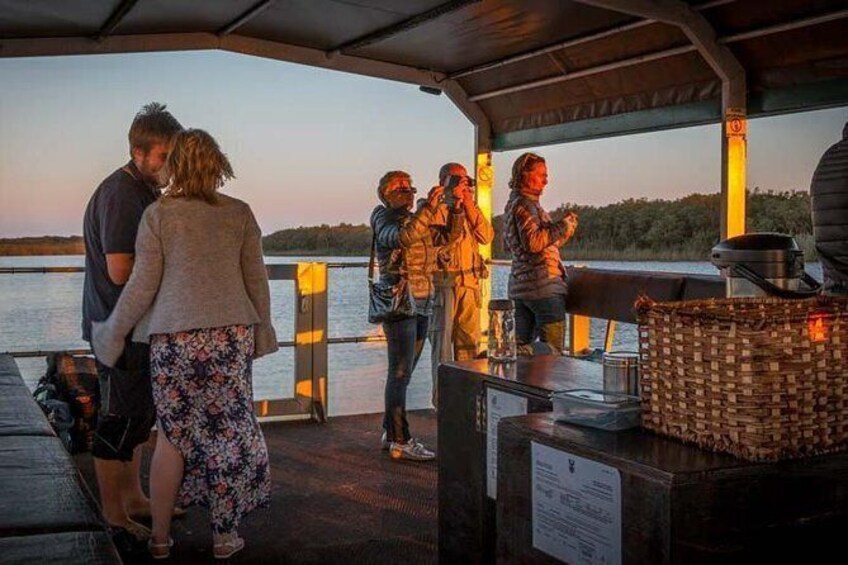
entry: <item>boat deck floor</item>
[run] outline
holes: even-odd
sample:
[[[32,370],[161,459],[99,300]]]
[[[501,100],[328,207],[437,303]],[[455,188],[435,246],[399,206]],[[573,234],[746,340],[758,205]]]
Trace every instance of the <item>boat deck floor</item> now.
[[[237,563],[437,563],[437,463],[395,462],[380,448],[382,414],[334,417],[324,424],[305,422],[263,423],[262,427],[269,450],[272,476],[272,500],[269,508],[256,510],[246,518],[239,530],[246,541],[246,548],[229,561]],[[191,507],[185,517],[174,521],[172,534],[175,540],[171,563],[211,563],[211,534],[205,508]],[[410,428],[426,445],[436,447],[436,418],[432,410],[409,412]],[[93,494],[98,494],[90,454],[76,456],[77,463]],[[143,485],[147,489],[151,441],[146,447],[142,469]]]

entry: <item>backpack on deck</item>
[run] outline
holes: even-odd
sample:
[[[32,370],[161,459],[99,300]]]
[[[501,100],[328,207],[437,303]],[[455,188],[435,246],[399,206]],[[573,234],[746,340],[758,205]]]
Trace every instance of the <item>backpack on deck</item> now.
[[[76,356],[58,351],[47,356],[47,372],[40,380],[33,394],[49,421],[69,452],[74,453],[90,450],[97,419],[99,400],[99,389],[96,365],[93,357],[85,356]]]

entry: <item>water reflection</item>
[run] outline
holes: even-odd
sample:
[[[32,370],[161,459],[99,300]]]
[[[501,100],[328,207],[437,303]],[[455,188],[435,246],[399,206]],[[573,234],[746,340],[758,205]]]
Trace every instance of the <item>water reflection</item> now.
[[[83,277],[82,273],[0,275],[0,351],[51,350],[84,348],[88,345],[80,339],[80,318]],[[386,357],[384,343],[337,344],[329,346],[329,404],[331,416],[382,411]],[[367,322],[367,293],[366,270],[363,266],[329,270],[329,337],[377,335],[380,330]],[[294,349],[286,348],[257,362],[254,371],[254,396],[258,399],[289,397],[293,395]],[[280,341],[294,340],[294,284],[290,281],[271,281],[273,319]],[[715,269],[707,262],[648,262],[638,263],[585,261],[583,265],[600,268],[716,274]],[[429,346],[425,351],[409,387],[407,404],[410,409],[430,407],[430,382]],[[52,256],[48,257],[0,257],[0,267],[83,266],[83,256]],[[613,349],[635,350],[638,346],[636,326],[628,324],[618,324]],[[46,367],[45,360],[40,359],[17,359],[26,381],[32,387]],[[492,297],[506,298],[508,267],[496,266],[492,269],[493,277]],[[367,258],[319,258],[267,257],[267,263],[291,263],[299,260],[347,263],[365,263]],[[602,347],[605,325],[603,320],[592,320],[592,347]],[[489,368],[507,379],[515,379],[515,364],[493,364]],[[812,263],[807,270],[815,277],[821,277],[820,265]]]

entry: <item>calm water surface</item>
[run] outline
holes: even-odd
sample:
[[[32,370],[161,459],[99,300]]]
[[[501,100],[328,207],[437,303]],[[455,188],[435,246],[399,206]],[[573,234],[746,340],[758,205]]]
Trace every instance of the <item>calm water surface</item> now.
[[[80,319],[83,273],[57,274],[0,274],[0,352],[86,348],[87,344],[80,339]],[[386,364],[385,343],[333,345],[329,346],[329,399],[330,415],[339,415],[381,412]],[[367,270],[363,267],[329,269],[329,337],[347,337],[379,334],[381,330],[367,322]],[[254,372],[254,394],[257,399],[285,398],[293,396],[293,348],[284,348],[275,354],[256,361]],[[294,283],[290,281],[271,281],[273,321],[280,341],[294,340]],[[580,264],[599,268],[709,274],[717,274],[716,268],[706,262],[620,262],[586,261]],[[428,345],[412,378],[408,393],[408,408],[429,408],[431,391],[429,352]],[[82,266],[83,256],[37,256],[33,257],[0,257],[0,267]],[[47,367],[43,358],[19,358],[18,363],[31,388]],[[620,324],[616,333],[615,348],[629,350],[637,349],[635,325]],[[266,257],[266,263],[292,263],[300,260],[339,263],[365,263],[369,258],[322,258]],[[505,297],[508,267],[495,266],[493,270],[493,297]],[[595,319],[592,328],[592,347],[602,347],[605,323]],[[808,265],[808,272],[820,280],[821,272],[818,264]]]

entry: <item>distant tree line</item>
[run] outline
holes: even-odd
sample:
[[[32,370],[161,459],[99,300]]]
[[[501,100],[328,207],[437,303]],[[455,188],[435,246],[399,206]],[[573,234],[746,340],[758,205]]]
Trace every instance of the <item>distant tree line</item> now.
[[[565,246],[562,252],[566,261],[596,259],[623,260],[706,260],[711,248],[719,239],[720,194],[693,194],[673,201],[663,200],[631,199],[601,207],[563,204],[550,213],[556,219],[568,209],[579,214],[579,228],[574,239]],[[338,256],[366,256],[370,254],[371,230],[367,224],[354,225],[343,223],[335,226],[325,225],[293,228],[277,231],[263,238],[265,252],[273,255]],[[804,251],[807,261],[815,260],[810,213],[809,194],[805,191],[776,192],[753,189],[747,197],[748,231],[773,231],[794,235]],[[46,236],[0,240],[0,255],[28,255],[83,254],[84,250],[82,237]],[[493,252],[496,259],[510,259],[503,245],[503,215],[493,218],[496,235]]]
[[[356,225],[343,223],[335,226],[324,224],[319,226],[290,228],[277,231],[263,238],[263,249],[268,254],[322,256],[320,255],[361,256],[370,254],[371,230],[369,226],[364,224]]]
[[[720,194],[693,194],[673,201],[663,200],[631,199],[601,207],[565,204],[552,211],[552,216],[558,219],[567,209],[579,214],[579,228],[575,238],[564,247],[563,255],[565,259],[705,260],[710,250],[719,240]],[[370,253],[371,233],[369,225],[343,224],[336,226],[323,225],[280,230],[264,238],[264,250],[270,254],[295,255],[343,255],[366,256]],[[808,261],[815,259],[811,233],[809,193],[802,191],[773,192],[753,189],[747,199],[748,231],[775,231],[795,236],[804,250]],[[496,235],[493,250],[496,259],[509,259],[503,243],[503,215],[493,218]]]
[[[85,253],[83,237],[77,236],[42,236],[38,237],[10,238],[0,239],[0,256],[59,255],[79,255]]]

